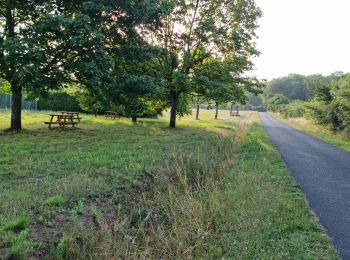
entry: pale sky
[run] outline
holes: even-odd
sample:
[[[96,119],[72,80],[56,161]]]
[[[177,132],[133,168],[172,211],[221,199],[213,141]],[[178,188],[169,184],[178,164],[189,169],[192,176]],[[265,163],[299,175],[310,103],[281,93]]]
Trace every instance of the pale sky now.
[[[276,77],[284,76],[290,73],[298,73],[307,75],[316,73],[329,74],[336,71],[350,72],[350,0],[256,0],[256,2],[263,12],[265,16],[260,19],[260,27],[258,31],[259,39],[257,40],[258,48],[262,53],[260,57],[255,60],[256,70],[252,73],[263,79],[270,79]]]

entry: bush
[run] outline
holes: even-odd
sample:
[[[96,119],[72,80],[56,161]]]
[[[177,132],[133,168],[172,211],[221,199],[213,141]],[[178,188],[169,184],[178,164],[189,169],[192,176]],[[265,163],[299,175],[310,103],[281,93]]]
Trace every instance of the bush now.
[[[315,100],[309,104],[308,108],[309,106],[312,115],[316,122],[323,125],[331,126],[333,130],[338,131],[342,131],[346,129],[350,128],[350,76],[346,76],[336,81],[333,81],[330,86],[330,92],[327,98],[318,98],[321,94],[316,95]]]
[[[289,102],[288,98],[282,94],[277,94],[272,97],[266,100],[265,99],[265,104],[268,109],[274,111],[274,112],[278,112],[282,110]]]
[[[291,117],[294,118],[299,117],[303,117],[307,111],[307,102],[299,101],[295,101],[285,106],[281,111],[282,114],[287,118]]]
[[[82,110],[76,98],[69,95],[65,93],[50,93],[46,96],[42,96],[39,98],[38,105],[38,109],[41,110],[62,111],[73,111],[82,112]]]

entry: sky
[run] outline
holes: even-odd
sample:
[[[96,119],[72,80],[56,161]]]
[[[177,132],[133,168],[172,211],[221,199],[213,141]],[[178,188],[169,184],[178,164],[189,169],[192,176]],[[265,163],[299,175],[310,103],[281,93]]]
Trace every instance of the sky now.
[[[262,9],[264,16],[260,19],[259,24],[257,46],[262,53],[259,57],[254,60],[256,69],[253,73],[261,79],[270,79],[287,75],[291,73],[298,73],[306,75],[319,73],[327,75],[336,71],[350,72],[350,0],[255,0],[258,6]]]

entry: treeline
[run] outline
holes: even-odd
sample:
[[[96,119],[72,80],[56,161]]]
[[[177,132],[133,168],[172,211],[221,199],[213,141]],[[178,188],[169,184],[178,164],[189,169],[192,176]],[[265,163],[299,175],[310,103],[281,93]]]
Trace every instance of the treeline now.
[[[253,0],[230,1],[222,0],[205,1],[201,0],[144,0],[130,1],[108,0],[50,1],[32,0],[30,1],[0,1],[0,81],[4,81],[9,85],[12,98],[11,130],[21,129],[21,101],[24,94],[30,98],[42,97],[51,91],[65,90],[76,97],[84,110],[96,112],[110,108],[122,108],[125,115],[136,119],[146,113],[157,114],[166,109],[170,109],[170,127],[176,127],[176,117],[188,112],[193,102],[200,103],[215,100],[216,106],[232,101],[245,103],[247,92],[256,93],[260,91],[261,84],[254,77],[245,77],[245,72],[253,69],[252,57],[259,55],[255,42],[257,22],[262,13]]]
[[[327,76],[319,75],[302,76],[302,75],[293,74],[286,77],[275,79],[269,82],[262,96],[262,101],[267,109],[281,113],[286,117],[300,117],[304,116],[314,119],[317,123],[325,126],[335,131],[350,131],[350,74],[338,72]]]

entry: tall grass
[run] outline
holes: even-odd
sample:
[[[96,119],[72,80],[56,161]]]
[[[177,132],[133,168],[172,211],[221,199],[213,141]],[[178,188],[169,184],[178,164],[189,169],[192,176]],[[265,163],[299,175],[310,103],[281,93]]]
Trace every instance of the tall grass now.
[[[170,158],[161,166],[146,174],[148,189],[143,193],[139,193],[141,187],[134,187],[133,195],[129,197],[124,202],[123,210],[117,212],[118,216],[110,227],[103,219],[99,225],[103,227],[92,238],[91,234],[66,242],[64,254],[79,258],[83,258],[91,256],[107,258],[140,259],[189,259],[195,257],[205,257],[215,254],[217,234],[215,235],[217,216],[221,212],[218,204],[210,203],[209,195],[214,192],[219,191],[226,174],[232,162],[230,158],[235,148],[233,139],[223,138],[218,138],[215,145],[203,147],[198,147],[198,151],[190,153],[175,149]],[[78,241],[83,241],[83,248]],[[94,246],[87,250],[89,244]]]

